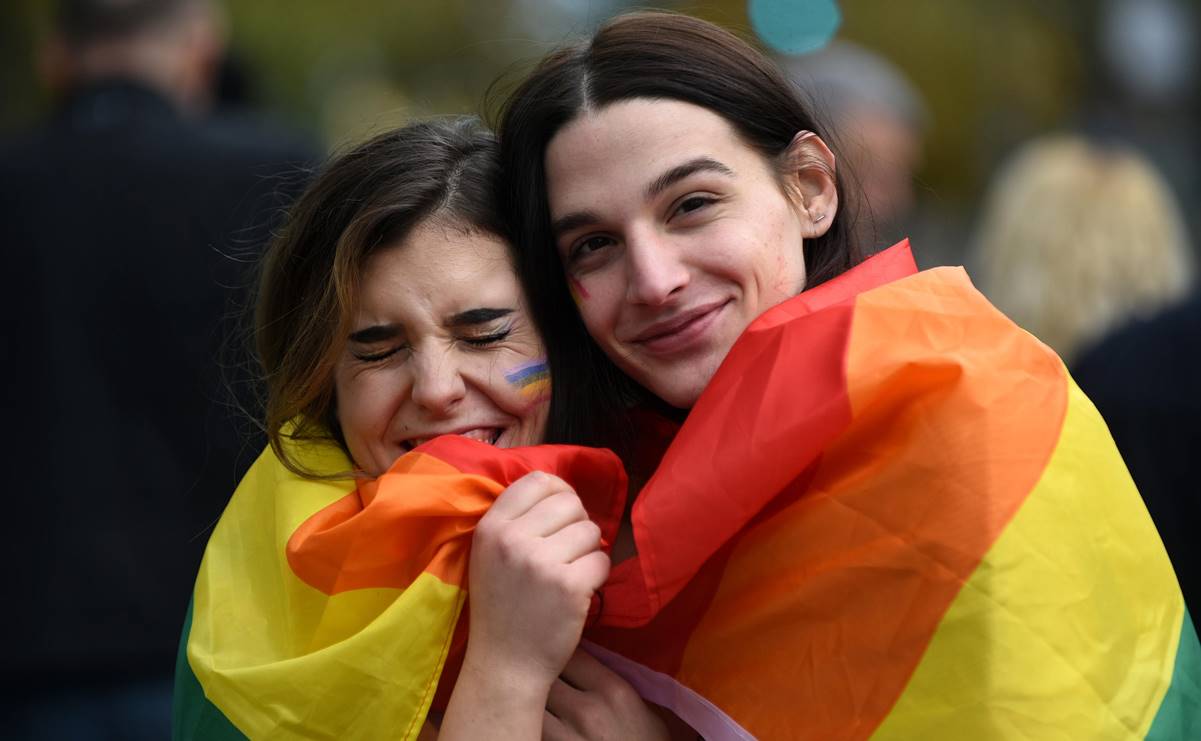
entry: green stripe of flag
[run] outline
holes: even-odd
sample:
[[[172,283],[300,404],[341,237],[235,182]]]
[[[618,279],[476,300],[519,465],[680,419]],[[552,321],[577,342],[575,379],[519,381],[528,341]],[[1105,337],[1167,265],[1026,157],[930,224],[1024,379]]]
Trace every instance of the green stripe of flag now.
[[[1148,741],[1180,741],[1186,739],[1201,739],[1201,645],[1191,617],[1186,609],[1180,629],[1181,634],[1171,683],[1147,736]]]
[[[246,741],[246,737],[236,728],[206,696],[187,659],[187,645],[192,624],[193,606],[189,603],[180,643],[175,673],[172,715],[172,741]]]

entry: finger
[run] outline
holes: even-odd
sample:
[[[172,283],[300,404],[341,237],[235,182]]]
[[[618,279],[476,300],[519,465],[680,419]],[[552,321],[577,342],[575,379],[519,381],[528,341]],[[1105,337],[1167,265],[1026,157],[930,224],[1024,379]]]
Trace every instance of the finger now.
[[[561,491],[573,491],[568,484],[556,476],[544,472],[536,471],[521,477],[502,492],[489,510],[488,516],[511,520],[520,517],[545,498]]]
[[[578,741],[579,736],[572,731],[564,722],[548,711],[545,711],[543,716],[542,737],[543,741]]]
[[[549,712],[557,718],[564,721],[568,721],[572,718],[573,709],[581,700],[582,694],[579,689],[575,688],[560,675],[551,686],[548,696],[546,707]]]
[[[548,537],[577,522],[587,520],[588,516],[578,496],[572,491],[560,491],[549,496],[536,503],[532,508],[519,518],[523,530],[531,535],[538,537]]]
[[[567,525],[545,538],[543,546],[547,557],[561,563],[570,564],[587,555],[599,550],[601,543],[600,527],[590,520],[584,519]]]
[[[574,577],[580,580],[582,587],[592,592],[599,590],[608,577],[610,569],[610,561],[608,555],[598,550],[587,554],[569,564],[568,568],[575,572]]]
[[[617,682],[625,683],[625,680],[583,649],[578,648],[560,673],[561,680],[580,690],[596,690]]]

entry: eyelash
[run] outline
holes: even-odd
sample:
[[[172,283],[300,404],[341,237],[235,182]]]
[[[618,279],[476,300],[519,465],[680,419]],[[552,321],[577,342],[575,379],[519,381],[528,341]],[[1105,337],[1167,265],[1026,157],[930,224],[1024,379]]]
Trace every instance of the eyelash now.
[[[392,349],[378,353],[370,354],[362,354],[354,353],[354,357],[361,362],[369,363],[373,363],[385,360],[403,349],[407,349],[407,345],[402,345]]]
[[[685,215],[692,213],[702,208],[716,203],[719,199],[713,196],[701,195],[690,195],[680,201],[672,214],[681,213]],[[695,202],[699,203],[697,208],[684,211],[684,205]]]
[[[475,337],[464,337],[459,340],[474,348],[484,348],[505,340],[511,334],[511,329],[506,329],[487,335]],[[355,353],[354,357],[361,362],[374,363],[386,360],[398,352],[408,349],[408,345],[401,345],[394,348],[374,354],[361,354]]]
[[[585,250],[586,245],[596,240],[608,240],[608,237],[596,235],[597,236],[590,236],[578,242],[570,249],[568,259],[570,263],[583,257],[592,251]]]
[[[505,329],[498,332],[485,336],[464,338],[461,340],[474,347],[485,347],[502,341],[508,337],[511,331],[510,329]]]

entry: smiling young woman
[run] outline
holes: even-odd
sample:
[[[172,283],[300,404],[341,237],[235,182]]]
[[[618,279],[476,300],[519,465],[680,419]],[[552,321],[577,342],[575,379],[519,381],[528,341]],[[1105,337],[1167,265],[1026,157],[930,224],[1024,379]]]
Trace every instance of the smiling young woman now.
[[[330,161],[296,205],[263,262],[255,331],[268,390],[266,423],[271,443],[240,484],[209,542],[197,581],[177,671],[176,738],[185,739],[257,737],[290,738],[539,738],[548,723],[566,732],[599,703],[605,730],[621,738],[662,738],[664,724],[621,678],[576,649],[593,597],[610,570],[600,527],[589,516],[620,507],[625,478],[610,453],[561,449],[514,451],[542,441],[550,383],[542,347],[513,268],[509,232],[497,206],[496,140],[473,118],[413,124],[375,138]],[[455,633],[470,588],[470,628]]]
[[[1059,358],[988,304],[960,269],[917,270],[907,242],[862,261],[850,236],[847,203],[827,136],[793,87],[764,56],[726,30],[687,16],[649,11],[618,16],[589,38],[551,52],[508,99],[499,130],[509,203],[521,240],[518,265],[556,378],[548,434],[555,441],[614,446],[646,481],[622,520],[600,623],[584,635],[612,652],[709,738],[848,738],[1174,737],[1200,721],[1201,648],[1161,543],[1097,413],[1074,385]]]
[[[587,382],[553,389],[548,440],[620,446],[628,435],[631,400],[689,408],[743,329],[766,308],[846,271],[862,259],[848,226],[855,216],[821,125],[780,71],[749,45],[710,24],[680,14],[648,13],[623,15],[606,24],[590,41],[551,52],[506,102],[499,128],[509,210],[524,237],[517,264],[548,349],[550,369]]]
[[[825,234],[838,208],[833,156],[817,136],[800,136],[791,141],[778,166],[744,144],[736,129],[717,113],[684,101],[636,98],[619,101],[577,117],[550,140],[545,155],[551,226],[564,268],[576,289],[589,297],[577,303],[588,331],[620,369],[674,407],[691,408],[738,336],[763,311],[799,293],[807,285],[803,242]]]
[[[398,244],[368,256],[363,272],[354,324],[334,374],[339,426],[352,458],[371,476],[380,476],[400,455],[441,434],[455,434],[503,447],[539,444],[545,430],[546,394],[509,381],[514,369],[540,366],[544,353],[541,340],[527,315],[522,292],[511,267],[508,245],[499,237],[466,231],[460,226],[435,220],[420,224]]]

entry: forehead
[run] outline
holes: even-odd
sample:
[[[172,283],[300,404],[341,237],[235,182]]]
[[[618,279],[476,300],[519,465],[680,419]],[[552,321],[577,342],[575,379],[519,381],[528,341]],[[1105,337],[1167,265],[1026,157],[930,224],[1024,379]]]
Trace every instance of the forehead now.
[[[418,225],[401,242],[376,250],[365,262],[360,284],[360,313],[371,315],[410,311],[454,312],[492,302],[513,302],[521,291],[511,263],[507,244],[499,237],[434,220]]]
[[[552,210],[586,205],[588,201],[604,195],[636,189],[638,193],[663,170],[698,157],[709,157],[732,166],[762,157],[744,142],[732,125],[718,114],[700,106],[676,100],[636,98],[617,102],[582,114],[559,131],[548,144],[545,160],[548,192]]]

